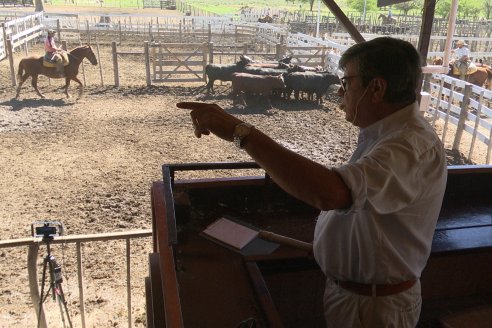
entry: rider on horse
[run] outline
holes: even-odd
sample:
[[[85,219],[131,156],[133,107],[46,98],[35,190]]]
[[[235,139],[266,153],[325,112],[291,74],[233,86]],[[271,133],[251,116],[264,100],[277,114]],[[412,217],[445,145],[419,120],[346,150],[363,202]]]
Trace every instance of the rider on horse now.
[[[462,39],[456,42],[457,48],[451,51],[454,52],[454,60],[450,63],[452,63],[454,68],[455,68],[459,71],[460,79],[465,80],[465,76],[468,70],[472,64],[469,55],[469,51],[468,46]]]
[[[47,37],[44,43],[46,53],[44,58],[50,62],[56,62],[56,72],[62,76],[64,75],[63,59],[61,53],[65,52],[63,49],[56,46],[55,39],[55,31],[51,29],[47,32]]]

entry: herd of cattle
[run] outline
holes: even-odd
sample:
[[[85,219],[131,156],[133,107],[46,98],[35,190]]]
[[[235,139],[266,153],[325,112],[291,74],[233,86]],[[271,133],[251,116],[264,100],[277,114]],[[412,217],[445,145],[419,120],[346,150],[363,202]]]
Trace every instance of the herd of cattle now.
[[[236,105],[239,99],[244,106],[246,104],[242,93],[249,94],[263,95],[266,99],[270,108],[272,107],[270,100],[270,95],[280,95],[287,100],[294,91],[295,100],[299,100],[299,96],[301,92],[307,94],[309,100],[313,100],[313,95],[316,95],[316,102],[321,105],[323,96],[331,85],[335,84],[339,84],[339,77],[328,72],[319,67],[310,67],[290,64],[292,57],[287,57],[277,62],[256,62],[246,56],[242,55],[239,61],[233,64],[208,64],[205,69],[208,82],[206,86],[207,94],[214,93],[213,85],[216,80],[232,82],[232,90],[233,104]]]

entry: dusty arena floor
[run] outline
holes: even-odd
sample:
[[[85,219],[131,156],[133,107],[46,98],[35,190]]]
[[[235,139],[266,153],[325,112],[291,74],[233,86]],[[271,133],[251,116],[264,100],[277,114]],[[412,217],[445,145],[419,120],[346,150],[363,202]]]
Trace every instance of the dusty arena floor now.
[[[233,146],[214,137],[195,139],[188,111],[175,108],[175,103],[181,101],[214,101],[241,119],[253,124],[286,147],[327,165],[340,165],[346,161],[355,145],[357,131],[345,122],[343,113],[337,109],[337,96],[330,96],[321,107],[307,101],[273,101],[274,109],[267,109],[263,100],[252,100],[246,109],[233,108],[228,95],[228,84],[218,86],[218,96],[205,97],[203,83],[145,86],[144,63],[128,59],[121,61],[121,88],[114,87],[110,45],[100,45],[100,66],[92,66],[86,61],[84,68],[86,85],[84,98],[76,100],[75,84],[70,88],[74,98],[66,99],[61,90],[62,81],[40,77],[39,86],[47,98],[42,100],[34,93],[29,80],[24,86],[19,99],[14,99],[16,89],[12,86],[8,60],[0,62],[0,240],[31,237],[31,222],[42,220],[57,220],[63,222],[66,235],[72,235],[145,229],[151,229],[150,187],[152,182],[162,179],[161,165],[165,163],[248,161],[248,157]],[[84,244],[82,249],[87,327],[126,327],[125,242],[97,242]],[[30,300],[27,273],[27,250],[23,248],[0,249],[0,327],[33,327],[36,323],[36,316]],[[144,278],[147,274],[147,255],[152,249],[150,238],[132,241],[132,319],[134,327],[145,327]],[[73,245],[54,245],[52,251],[63,268],[65,293],[74,326],[80,326],[77,279],[76,255]],[[60,312],[50,298],[45,301],[50,327],[61,327]],[[449,164],[462,164],[464,160],[460,155],[449,152]],[[30,48],[30,54],[42,55],[42,44]],[[45,248],[41,247],[38,261],[40,274]],[[18,53],[14,56],[16,65],[25,54]],[[221,176],[235,174],[230,172],[213,172]],[[182,177],[204,176],[191,173]]]

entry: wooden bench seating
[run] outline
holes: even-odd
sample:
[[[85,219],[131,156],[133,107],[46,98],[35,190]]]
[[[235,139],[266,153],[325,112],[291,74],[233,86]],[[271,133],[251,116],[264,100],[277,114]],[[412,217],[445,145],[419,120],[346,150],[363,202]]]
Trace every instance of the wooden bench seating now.
[[[486,306],[482,306],[476,307],[456,313],[446,316],[440,319],[440,323],[443,328],[468,328],[473,327],[488,328],[492,328],[492,305],[488,305]]]

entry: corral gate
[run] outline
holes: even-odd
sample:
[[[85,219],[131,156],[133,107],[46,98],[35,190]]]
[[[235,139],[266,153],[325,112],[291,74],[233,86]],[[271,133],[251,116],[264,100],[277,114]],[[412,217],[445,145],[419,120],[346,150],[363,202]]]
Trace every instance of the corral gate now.
[[[205,69],[207,62],[208,47],[206,43],[190,43],[186,44],[178,43],[155,43],[150,45],[151,50],[150,57],[152,72],[152,82],[205,82]]]
[[[326,62],[326,58],[329,49],[325,47],[313,46],[300,47],[298,46],[286,46],[284,52],[285,56],[291,56],[295,59],[298,64],[312,67],[319,66],[325,68]]]

